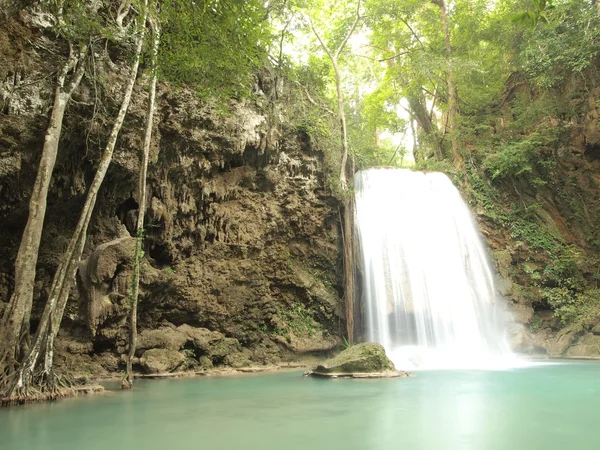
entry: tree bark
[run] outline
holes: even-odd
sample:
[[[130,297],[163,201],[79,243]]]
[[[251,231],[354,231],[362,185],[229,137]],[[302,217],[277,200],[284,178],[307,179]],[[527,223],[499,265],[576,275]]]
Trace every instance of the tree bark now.
[[[353,231],[354,215],[354,201],[352,195],[343,202],[343,250],[345,287],[344,291],[345,297],[345,312],[347,329],[348,343],[354,344],[355,316],[355,285],[353,265],[354,263],[354,235]]]
[[[437,160],[441,160],[443,156],[443,146],[439,134],[439,130],[437,126],[433,121],[432,118],[425,105],[425,99],[422,92],[407,94],[407,99],[410,110],[417,122],[423,134],[421,142],[425,141],[432,147],[434,156]],[[431,155],[421,155],[423,159]]]
[[[0,392],[0,397],[27,397],[35,393],[43,392],[48,398],[54,398],[60,394],[55,382],[53,370],[53,350],[54,340],[58,332],[65,308],[86,241],[87,229],[91,218],[98,193],[111,161],[117,139],[130,103],[132,92],[136,81],[143,41],[143,32],[141,32],[137,40],[135,55],[130,74],[120,109],[114,123],[95,175],[90,187],[78,222],[65,254],[62,257],[54,277],[48,298],[31,348],[22,362],[17,373],[6,392]],[[146,6],[144,10],[141,29],[143,30],[146,20]],[[43,359],[43,365],[39,373],[35,371]]]
[[[137,222],[136,227],[136,245],[134,255],[134,268],[133,279],[131,282],[129,324],[129,346],[127,359],[126,376],[122,383],[123,389],[129,389],[133,387],[134,379],[132,364],[136,349],[137,333],[137,310],[139,294],[139,284],[141,273],[141,267],[143,255],[143,240],[144,218],[146,210],[146,184],[148,163],[152,136],[153,123],[153,119],[156,107],[155,102],[157,78],[157,61],[160,36],[160,31],[158,23],[153,23],[152,68],[152,78],[151,83],[147,118],[142,158],[139,174],[138,185],[138,195],[139,205]]]
[[[15,285],[14,290],[0,322],[2,333],[0,337],[0,367],[4,373],[12,371],[16,362],[27,349],[25,343],[28,339],[37,261],[47,204],[47,197],[53,171],[57,156],[65,110],[74,90],[78,87],[85,72],[85,57],[87,53],[87,46],[82,46],[77,54],[71,44],[69,56],[58,76],[50,120],[46,133],[40,161],[29,204],[29,214],[15,262]],[[70,76],[71,80],[66,79]]]
[[[343,94],[341,88],[341,78],[337,58],[331,60],[335,75],[336,90],[338,106],[338,114],[340,125],[342,140],[342,152],[340,172],[340,184],[343,191],[346,191],[348,186],[347,175],[348,153],[347,125],[345,116],[344,101]]]

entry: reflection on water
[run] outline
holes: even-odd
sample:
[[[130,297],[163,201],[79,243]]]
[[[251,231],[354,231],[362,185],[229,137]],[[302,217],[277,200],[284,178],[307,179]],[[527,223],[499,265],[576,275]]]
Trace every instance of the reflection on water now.
[[[422,371],[413,378],[382,380],[320,380],[301,377],[299,372],[230,378],[212,378],[140,382],[132,392],[118,392],[113,395],[68,400],[55,403],[0,410],[0,449],[5,450],[187,449],[252,450],[286,449],[371,450],[417,449],[422,450],[532,450],[597,450],[600,434],[598,427],[600,396],[600,363],[587,362],[536,366],[506,371]]]

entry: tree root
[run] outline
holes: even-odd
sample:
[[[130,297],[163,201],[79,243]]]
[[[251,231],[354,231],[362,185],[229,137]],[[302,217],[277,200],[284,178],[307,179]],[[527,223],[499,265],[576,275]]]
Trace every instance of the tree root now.
[[[78,394],[77,390],[70,388],[57,388],[51,391],[44,392],[37,389],[30,388],[24,393],[13,393],[12,396],[0,398],[0,407],[8,407],[34,403],[38,403],[57,400],[65,398],[77,396]]]
[[[16,387],[15,382],[8,377],[3,381],[5,386],[10,383],[11,388],[0,390],[0,407],[7,407],[58,400],[64,398],[73,397],[78,395],[78,391],[75,387],[73,382],[69,378],[59,375],[38,374],[30,384],[28,383],[21,387]]]

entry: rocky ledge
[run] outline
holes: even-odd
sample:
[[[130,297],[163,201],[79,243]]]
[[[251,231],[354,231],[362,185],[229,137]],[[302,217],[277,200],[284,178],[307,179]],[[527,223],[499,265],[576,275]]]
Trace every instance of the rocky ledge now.
[[[310,376],[333,378],[389,378],[409,376],[408,372],[398,371],[391,360],[386,356],[384,347],[377,343],[363,343],[352,346],[346,349],[334,357],[327,360],[321,363],[314,369],[305,373],[305,375]]]

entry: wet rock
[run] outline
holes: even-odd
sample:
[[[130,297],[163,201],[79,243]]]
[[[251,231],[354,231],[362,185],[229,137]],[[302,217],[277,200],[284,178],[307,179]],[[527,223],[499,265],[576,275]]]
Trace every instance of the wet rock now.
[[[588,333],[583,336],[574,344],[567,351],[566,355],[570,357],[581,358],[600,358],[600,336],[590,333]]]
[[[185,357],[177,351],[165,349],[150,349],[145,352],[140,359],[140,363],[144,369],[146,373],[152,374],[155,373],[164,373],[173,371],[183,364]]]
[[[117,372],[119,365],[119,358],[112,354],[108,352],[104,352],[100,354],[93,355],[93,361],[98,364],[111,374]]]
[[[511,304],[508,308],[512,318],[521,323],[522,324],[528,324],[532,319],[534,315],[534,311],[532,307],[527,305],[519,304]]]
[[[551,337],[545,346],[548,351],[549,355],[554,356],[562,356],[566,353],[570,346],[574,343],[577,338],[577,331],[570,328],[566,328],[559,331],[557,335]]]
[[[317,376],[342,377],[346,376],[351,377],[390,377],[405,376],[408,374],[396,370],[394,364],[387,357],[384,349],[382,345],[375,343],[363,343],[352,346],[346,349],[334,357],[327,360],[318,365],[313,371],[307,373],[308,375]]]

